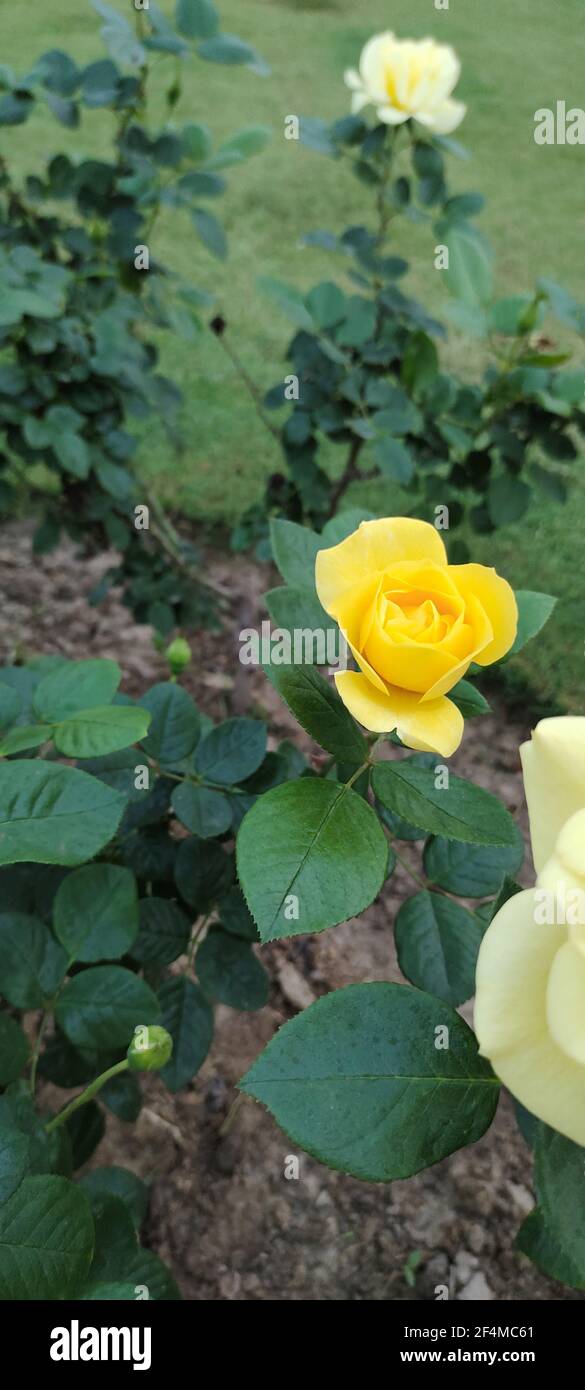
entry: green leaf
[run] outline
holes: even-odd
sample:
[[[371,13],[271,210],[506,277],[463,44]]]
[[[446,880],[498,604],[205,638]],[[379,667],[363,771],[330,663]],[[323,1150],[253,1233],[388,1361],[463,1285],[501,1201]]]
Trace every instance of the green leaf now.
[[[258,935],[257,929],[249,911],[242,893],[238,887],[234,886],[229,891],[218,903],[217,906],[220,922],[224,929],[234,935],[249,941],[258,941]]]
[[[96,1101],[91,1100],[71,1115],[64,1124],[69,1145],[71,1168],[73,1172],[82,1167],[87,1163],[104,1138],[106,1126],[103,1110]]]
[[[449,267],[442,272],[448,286],[454,296],[472,309],[477,309],[488,304],[493,294],[492,255],[484,237],[471,224],[462,223],[439,224],[437,234],[441,242],[447,246],[449,251]]]
[[[5,684],[0,682],[0,729],[3,730],[9,728],[19,716],[21,705],[21,699],[18,691]]]
[[[269,69],[266,64],[260,57],[255,49],[235,36],[227,34],[220,34],[216,36],[202,41],[197,48],[198,55],[207,61],[228,65],[247,65],[260,75],[268,75]]]
[[[188,123],[183,128],[181,137],[185,153],[189,158],[197,162],[207,159],[212,147],[212,136],[208,127],[198,123]]]
[[[425,890],[416,894],[401,905],[395,924],[395,937],[400,969],[410,982],[455,1006],[464,1003],[474,992],[477,957],[483,934],[482,928],[473,915],[451,899]]]
[[[0,1205],[8,1199],[19,1186],[28,1169],[29,1147],[29,1139],[22,1131],[15,1127],[8,1121],[0,1120]]]
[[[31,862],[77,866],[98,854],[115,834],[125,805],[125,797],[82,771],[65,766],[34,761],[20,760],[0,765],[0,864]]]
[[[118,1282],[133,1285],[135,1292],[138,1285],[147,1288],[150,1301],[174,1300],[180,1297],[177,1287],[170,1273],[159,1258],[138,1245],[132,1218],[124,1201],[117,1197],[104,1194],[100,1200],[94,1198],[93,1211],[95,1227],[95,1250],[87,1282],[83,1290],[84,1297],[95,1293],[97,1287]]]
[[[215,4],[210,0],[177,0],[175,14],[175,23],[179,32],[189,38],[207,39],[215,36],[219,28],[219,16]]]
[[[385,880],[388,860],[387,842],[374,812],[357,793],[338,784],[318,779],[302,779],[279,786],[259,799],[245,817],[237,839],[238,876],[247,902],[263,941],[314,931],[320,931],[359,914],[373,901]]]
[[[242,163],[248,158],[261,152],[266,146],[271,136],[270,128],[263,126],[253,126],[242,130],[221,144],[208,162],[207,168],[214,170],[221,169]]]
[[[465,718],[469,718],[489,713],[491,708],[485,698],[470,681],[462,678],[449,692],[449,697],[461,712]]]
[[[52,671],[41,680],[34,694],[33,709],[39,720],[54,723],[67,719],[81,711],[100,705],[109,705],[118,688],[121,678],[121,670],[115,661],[103,659],[68,662]]]
[[[200,239],[208,251],[221,260],[225,260],[227,256],[227,242],[224,230],[218,220],[205,209],[194,209],[191,216]]]
[[[79,1185],[87,1195],[92,1205],[101,1203],[104,1197],[113,1196],[123,1201],[131,1216],[135,1228],[139,1230],[146,1216],[148,1207],[148,1190],[145,1183],[141,1181],[135,1173],[128,1169],[117,1166],[95,1168],[81,1179]],[[134,1289],[132,1296],[135,1297]]]
[[[141,697],[141,707],[145,708],[153,715],[148,734],[142,745],[147,755],[155,759],[164,766],[173,766],[189,756],[197,744],[200,733],[200,717],[192,699],[182,687],[172,682],[156,684]]]
[[[174,901],[154,896],[149,896],[140,900],[139,909],[139,930],[131,952],[134,959],[144,964],[164,966],[169,964],[186,951],[191,933],[191,922]]]
[[[313,590],[284,585],[269,591],[263,597],[271,618],[277,627],[290,634],[290,651],[296,664],[304,663],[309,664],[333,664],[339,649],[338,628],[326,614]],[[330,651],[331,636],[334,645]],[[275,648],[278,652],[278,641]]]
[[[28,914],[17,912],[8,912],[0,915],[0,976],[3,996],[19,1008],[28,1009],[41,1008],[53,994],[65,976],[68,958],[43,922]]]
[[[57,120],[64,126],[69,129],[76,129],[80,123],[80,115],[79,108],[76,102],[68,98],[64,98],[56,93],[46,92],[45,99],[48,107]]]
[[[214,903],[215,899],[227,891],[233,878],[233,860],[214,842],[205,842],[193,836],[180,842],[175,865],[175,878],[181,897],[199,912],[208,911]]]
[[[518,632],[514,643],[507,656],[511,657],[521,650],[535,636],[541,631],[551,615],[557,603],[557,598],[543,593],[528,591],[516,591],[515,595],[519,611]]]
[[[112,1283],[94,1283],[89,1291],[79,1294],[78,1301],[136,1301],[135,1283]]]
[[[60,1300],[74,1297],[89,1268],[93,1252],[94,1231],[90,1205],[86,1195],[74,1184],[58,1176],[34,1176],[25,1178],[11,1198],[0,1207],[0,1300]]]
[[[65,432],[52,440],[52,447],[63,468],[75,477],[83,480],[88,477],[91,466],[91,455],[86,441],[76,433]]]
[[[401,382],[409,392],[416,396],[427,389],[439,374],[439,359],[437,349],[432,339],[423,330],[415,333],[409,338],[401,369]]]
[[[483,914],[487,910],[486,919],[488,922],[493,920],[497,913],[508,900],[515,895],[523,891],[523,887],[507,875],[494,902],[490,904],[484,905],[478,910]]]
[[[467,781],[449,774],[449,785],[437,787],[435,771],[415,765],[410,759],[379,763],[373,773],[373,786],[375,794],[382,804],[402,818],[427,832],[474,844],[517,845],[517,831],[511,816],[496,798],[482,789]]]
[[[498,892],[506,874],[513,875],[519,870],[524,860],[525,848],[522,835],[517,828],[516,844],[503,848],[492,846],[480,846],[474,847],[439,837],[429,839],[424,851],[424,870],[430,881],[448,891],[463,897],[476,898],[484,897]]]
[[[19,1077],[27,1064],[30,1050],[28,1040],[16,1020],[1,1012],[0,1017],[0,1086],[4,1087]]]
[[[295,326],[308,332],[314,331],[314,325],[312,317],[305,306],[302,295],[294,288],[280,281],[270,277],[262,276],[257,279],[257,286],[261,293],[269,298],[271,302],[277,306]]]
[[[275,665],[266,668],[266,673],[274,686],[303,728],[324,748],[340,761],[358,765],[368,759],[368,745],[334,688],[311,666]]]
[[[9,92],[0,98],[0,126],[13,126],[25,123],[35,104],[33,98],[27,93]]]
[[[38,747],[52,738],[53,728],[49,725],[19,725],[4,735],[0,744],[0,756],[9,756]]]
[[[232,811],[228,801],[222,793],[186,782],[174,788],[171,804],[175,815],[189,830],[203,839],[213,838],[222,835],[230,828],[232,821]]]
[[[65,756],[73,758],[91,758],[105,755],[121,750],[145,738],[151,717],[148,711],[123,705],[112,705],[86,709],[70,717],[55,730],[53,735],[56,748]]]
[[[274,560],[284,580],[290,585],[308,588],[314,592],[315,578],[315,563],[317,552],[323,548],[323,538],[309,528],[281,518],[272,518],[270,522],[270,537]]]
[[[237,936],[231,935],[219,928],[213,928],[197,951],[196,960],[196,971],[203,990],[210,998],[228,1006],[245,1011],[253,1011],[261,1008],[267,1003],[269,992],[269,981],[266,971],[254,954],[250,943]]]
[[[461,1018],[441,1000],[406,986],[388,983],[355,984],[324,996],[282,1026],[240,1083],[240,1089],[264,1103],[290,1139],[325,1164],[362,1179],[378,1182],[406,1178],[480,1138],[493,1120],[500,1086],[487,1063],[479,1057],[475,1037]]]
[[[137,1120],[142,1108],[142,1091],[137,1076],[132,1073],[126,1073],[113,1077],[105,1083],[100,1092],[100,1101],[114,1114],[124,1121],[133,1123]]]
[[[90,968],[76,975],[67,983],[56,1004],[55,1015],[58,1025],[72,1044],[81,1049],[111,1052],[128,1046],[136,1026],[158,1022],[160,1010],[157,999],[147,984],[129,970],[119,966],[104,965]]]
[[[313,288],[307,295],[305,300],[306,306],[314,322],[318,328],[324,330],[332,327],[344,318],[346,311],[346,299],[342,290],[333,282],[322,282]]]
[[[334,158],[339,157],[339,148],[332,138],[330,126],[323,120],[319,118],[301,117],[299,123],[299,135],[301,144],[315,152]]]
[[[585,1149],[545,1125],[540,1125],[535,1147],[535,1184],[541,1210],[549,1237],[560,1249],[578,1275],[581,1286],[585,1283]]]
[[[357,530],[362,521],[375,519],[374,513],[362,508],[352,508],[338,513],[326,523],[321,534],[321,545],[325,540],[328,547],[339,543]]]
[[[110,27],[118,30],[122,33],[130,32],[128,20],[116,9],[108,4],[105,0],[91,0],[92,7]]]
[[[487,505],[491,519],[496,526],[510,524],[519,520],[524,514],[529,504],[531,496],[531,491],[528,485],[520,479],[508,474],[500,474],[490,479],[487,494]]]
[[[207,781],[227,786],[237,784],[250,777],[260,766],[266,754],[267,732],[266,725],[258,720],[247,718],[234,718],[225,721],[211,730],[202,740],[197,749],[194,762],[197,773]]]
[[[527,1257],[547,1276],[573,1288],[581,1289],[585,1288],[585,1266],[583,1262],[579,1264],[560,1246],[551,1233],[542,1210],[535,1208],[524,1221],[515,1239],[515,1248]]]
[[[383,476],[387,477],[403,486],[408,486],[414,475],[415,469],[414,461],[408,448],[398,440],[389,436],[375,441],[374,446],[374,456],[378,467]]]
[[[213,1036],[213,1011],[202,990],[184,975],[167,979],[158,991],[162,1015],[161,1022],[173,1039],[173,1052],[170,1060],[160,1074],[167,1088],[174,1093],[187,1084],[198,1072],[210,1048]]]
[[[346,312],[343,324],[336,334],[337,341],[341,347],[362,347],[367,341],[375,336],[377,316],[377,308],[374,303],[359,296],[354,296],[346,301]]]
[[[119,958],[130,950],[138,930],[138,899],[135,879],[128,869],[113,864],[92,864],[80,868],[67,876],[58,888],[53,907],[53,918],[55,934],[66,949],[71,959],[87,962]]]

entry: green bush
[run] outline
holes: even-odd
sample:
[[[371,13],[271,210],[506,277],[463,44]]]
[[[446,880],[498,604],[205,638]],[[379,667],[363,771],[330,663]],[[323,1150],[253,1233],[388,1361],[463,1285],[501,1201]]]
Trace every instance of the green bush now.
[[[535,487],[548,500],[564,501],[577,453],[574,432],[585,433],[581,368],[569,368],[570,352],[557,350],[540,331],[547,309],[574,332],[585,333],[585,310],[556,284],[542,278],[534,292],[501,299],[494,298],[492,252],[473,220],[485,202],[479,193],[449,194],[446,160],[466,153],[452,138],[431,135],[411,120],[398,127],[369,123],[361,113],[332,123],[300,119],[299,137],[310,149],[334,162],[349,161],[374,212],[369,222],[344,230],[315,230],[304,236],[304,244],[327,250],[344,275],[316,285],[305,295],[285,283],[260,277],[259,288],[296,328],[287,350],[286,375],[266,394],[266,411],[288,410],[280,434],[286,470],[269,478],[264,505],[251,508],[232,534],[236,550],[255,541],[265,555],[266,515],[308,522],[318,530],[336,513],[350,484],[379,476],[407,497],[398,508],[454,532],[466,520],[477,533],[488,533],[523,516]],[[447,329],[403,288],[409,265],[395,250],[397,218],[426,225],[432,234],[435,264],[454,298],[445,311],[460,331],[487,342],[492,359],[479,383],[460,380],[442,368],[440,351]],[[453,560],[469,558],[465,540],[456,537],[449,548]],[[331,469],[332,449],[343,452],[342,469]]]
[[[102,38],[109,55],[80,68],[60,49],[43,54],[24,77],[0,68],[0,126],[18,128],[39,106],[69,130],[98,110],[111,112],[111,149],[96,159],[51,152],[43,172],[16,180],[7,157],[0,159],[0,424],[5,445],[0,457],[0,504],[6,513],[30,504],[41,517],[33,545],[38,553],[51,550],[64,532],[88,552],[112,547],[121,552],[120,564],[108,573],[95,595],[96,602],[113,583],[120,584],[135,616],[166,634],[176,625],[202,623],[209,617],[209,592],[199,581],[196,551],[180,537],[135,472],[136,426],[154,412],[163,419],[171,445],[180,450],[180,391],[157,370],[156,329],[168,328],[189,344],[196,341],[213,296],[179,280],[156,256],[155,225],[163,207],[190,221],[193,232],[216,258],[228,254],[225,233],[208,205],[225,190],[225,170],[238,166],[264,145],[268,132],[264,127],[247,128],[215,148],[207,125],[176,121],[186,63],[197,56],[204,74],[206,62],[264,68],[256,52],[237,38],[220,34],[218,14],[210,0],[177,0],[174,26],[153,2],[146,11],[127,4],[131,20],[101,0],[91,0],[103,23]],[[154,127],[149,112],[153,56],[166,68],[166,120]]]

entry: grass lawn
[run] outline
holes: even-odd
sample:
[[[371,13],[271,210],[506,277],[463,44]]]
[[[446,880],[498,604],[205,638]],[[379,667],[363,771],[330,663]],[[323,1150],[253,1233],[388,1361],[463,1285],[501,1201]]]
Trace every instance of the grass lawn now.
[[[338,272],[326,254],[299,246],[300,234],[318,226],[337,230],[369,217],[369,194],[345,169],[283,138],[284,116],[298,114],[335,118],[349,110],[343,74],[372,32],[391,27],[401,36],[433,36],[456,46],[464,70],[457,94],[469,104],[466,120],[457,135],[472,153],[470,162],[449,161],[453,190],[481,190],[489,202],[480,222],[496,248],[498,291],[505,294],[529,290],[538,275],[548,275],[580,295],[583,233],[582,193],[585,147],[534,144],[534,111],[564,98],[568,108],[584,104],[580,0],[563,0],[552,9],[547,0],[451,0],[450,10],[439,10],[428,0],[218,0],[224,29],[254,43],[271,65],[271,75],[263,79],[246,70],[192,62],[176,119],[206,120],[220,139],[246,125],[266,124],[274,131],[268,150],[245,166],[228,172],[230,189],[217,208],[229,235],[230,257],[224,266],[213,260],[195,238],[190,222],[175,215],[159,222],[154,251],[196,285],[213,290],[249,372],[263,390],[279,379],[290,326],[254,291],[256,274],[279,276],[303,289]],[[278,448],[263,427],[223,350],[209,334],[191,349],[171,339],[162,343],[164,366],[185,391],[187,451],[179,466],[170,454],[162,432],[150,430],[141,455],[142,467],[169,500],[193,516],[230,521],[261,494],[264,477],[280,462]],[[556,690],[578,711],[583,681],[585,581],[581,537],[585,526],[585,485],[581,477],[566,508],[536,502],[522,523],[478,544],[478,558],[497,565],[519,587],[549,590],[561,599],[556,617],[523,661],[535,684],[549,695]],[[45,48],[63,47],[81,62],[102,56],[97,17],[86,0],[44,0],[43,7],[8,5],[3,25],[3,58],[22,73]],[[1,145],[24,168],[38,167],[51,147],[100,153],[112,117],[89,113],[73,135],[37,115],[22,129],[1,132]],[[439,316],[446,292],[433,269],[429,233],[404,222],[397,232],[396,250],[406,252],[413,266],[410,286]],[[450,365],[468,374],[482,369],[480,351],[453,333],[445,351]],[[160,103],[170,70],[163,59],[155,89]],[[368,499],[387,506],[383,487]],[[122,10],[130,0],[111,0]],[[158,0],[170,12],[172,0]]]

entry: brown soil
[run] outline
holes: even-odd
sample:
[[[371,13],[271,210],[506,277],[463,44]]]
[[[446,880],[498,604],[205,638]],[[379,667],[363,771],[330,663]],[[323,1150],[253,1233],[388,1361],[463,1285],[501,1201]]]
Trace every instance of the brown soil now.
[[[235,1096],[234,1085],[278,1027],[314,997],[350,982],[377,979],[400,980],[391,929],[394,913],[410,882],[400,868],[378,901],[362,917],[317,936],[300,937],[261,950],[272,979],[270,1003],[261,1013],[244,1014],[219,1006],[213,1047],[198,1077],[179,1096],[172,1097],[156,1078],[149,1079],[139,1123],[131,1127],[109,1116],[107,1134],[92,1162],[125,1164],[151,1184],[152,1198],[145,1240],[171,1265],[186,1300],[367,1301],[432,1300],[441,1284],[455,1300],[562,1300],[582,1297],[545,1278],[512,1247],[516,1231],[533,1204],[530,1155],[516,1128],[510,1101],[505,1096],[490,1132],[480,1141],[407,1182],[365,1184],[326,1168],[299,1152],[299,1180],[285,1177],[285,1159],[295,1150],[263,1108],[245,1099],[225,1137],[218,1134]],[[166,676],[164,665],[153,648],[150,628],[138,626],[113,595],[97,610],[85,598],[108,562],[78,560],[72,547],[63,547],[47,558],[31,560],[27,526],[6,529],[0,547],[0,660],[3,664],[42,652],[60,652],[71,658],[101,655],[118,659],[125,673],[125,687],[131,694]],[[230,595],[236,578],[238,590],[222,632],[193,635],[194,671],[185,683],[202,708],[217,717],[243,712],[266,715],[274,736],[298,736],[297,727],[260,672],[237,663],[237,632],[257,620],[267,573],[250,562],[209,555],[207,573]],[[526,828],[517,748],[528,731],[498,708],[492,716],[470,723],[454,769],[498,793]],[[405,1263],[414,1252],[421,1252],[413,1287],[405,1278]]]

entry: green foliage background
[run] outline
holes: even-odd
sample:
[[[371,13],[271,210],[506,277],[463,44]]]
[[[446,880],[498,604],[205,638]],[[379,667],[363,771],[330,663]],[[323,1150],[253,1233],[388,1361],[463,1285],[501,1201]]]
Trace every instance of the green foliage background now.
[[[176,119],[208,120],[218,139],[247,124],[269,124],[275,134],[264,154],[233,173],[220,211],[230,239],[230,259],[221,266],[200,247],[186,218],[182,238],[171,216],[161,220],[156,250],[193,283],[215,288],[248,370],[261,389],[270,387],[279,371],[289,326],[254,292],[256,274],[278,276],[305,289],[331,273],[330,257],[299,245],[300,234],[317,226],[340,228],[361,219],[367,199],[347,169],[331,165],[282,135],[284,116],[290,113],[335,118],[349,108],[342,76],[371,34],[391,25],[400,36],[430,34],[456,46],[464,68],[458,93],[469,105],[468,115],[458,134],[473,156],[468,163],[451,162],[453,191],[474,187],[489,200],[479,223],[496,247],[498,293],[526,290],[539,275],[550,276],[580,295],[582,146],[537,147],[533,139],[534,111],[564,98],[568,107],[582,103],[582,68],[577,37],[582,16],[579,0],[562,0],[552,17],[548,0],[490,0],[451,0],[450,11],[436,11],[430,0],[363,0],[358,8],[352,0],[220,0],[222,27],[255,44],[272,67],[271,76],[263,79],[244,69],[192,65]],[[256,418],[249,399],[218,343],[209,336],[191,350],[171,339],[163,343],[163,369],[176,378],[186,394],[187,453],[179,471],[162,432],[149,430],[140,465],[165,499],[194,517],[229,522],[261,494],[265,478],[279,462],[277,447]],[[561,599],[542,645],[522,658],[525,671],[547,698],[555,694],[577,711],[582,687],[582,639],[576,635],[585,594],[583,567],[575,564],[585,517],[585,485],[577,480],[568,509],[536,501],[521,523],[476,544],[478,559],[496,565],[517,586],[555,592]],[[47,0],[40,11],[25,5],[5,7],[3,30],[5,59],[22,72],[44,48],[65,47],[80,63],[101,56],[97,18],[88,4]],[[426,230],[401,223],[399,231],[414,267],[412,290],[439,316],[447,294],[431,265]],[[38,114],[24,128],[1,132],[23,169],[39,163],[46,150],[47,125]],[[98,153],[110,116],[92,113],[80,133],[54,128],[54,147]],[[455,370],[471,375],[481,367],[481,349],[452,332],[445,359]],[[397,500],[395,489],[379,483],[354,490],[350,501],[389,511]],[[161,62],[160,113],[165,82]],[[162,0],[161,8],[170,14],[171,0]]]

